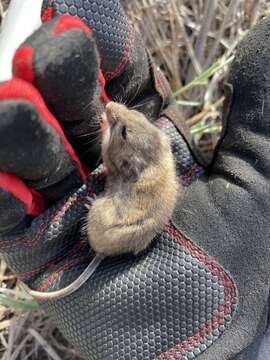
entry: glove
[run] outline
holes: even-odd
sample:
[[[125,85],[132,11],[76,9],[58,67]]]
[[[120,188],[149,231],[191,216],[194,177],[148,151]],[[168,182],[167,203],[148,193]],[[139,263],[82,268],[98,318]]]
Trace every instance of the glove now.
[[[266,263],[269,259],[266,237],[268,211],[267,200],[267,123],[267,88],[265,77],[268,61],[267,47],[269,19],[266,19],[252,31],[239,47],[229,78],[231,93],[225,113],[226,126],[212,165],[204,172],[190,152],[189,142],[185,140],[183,126],[174,114],[174,105],[166,83],[136,38],[130,44],[131,54],[144,53],[149,71],[143,83],[137,84],[138,97],[130,92],[131,103],[144,104],[144,99],[151,100],[146,108],[150,118],[170,136],[179,178],[183,185],[172,220],[144,253],[137,256],[129,255],[104,260],[88,282],[76,292],[65,298],[54,301],[45,301],[40,303],[55,320],[62,331],[87,359],[231,359],[266,329],[268,306],[268,275]],[[29,205],[38,205],[36,198],[41,197],[46,210],[30,211],[21,197],[17,197],[10,181],[3,192],[8,200],[6,209],[14,214],[21,204],[23,217],[2,227],[0,245],[3,256],[11,267],[29,287],[44,291],[61,289],[79,276],[93,255],[80,231],[86,214],[85,203],[102,190],[104,179],[102,171],[97,170],[88,177],[87,183],[77,190],[74,179],[66,193],[60,185],[70,179],[68,175],[51,182],[48,190],[44,184],[45,175],[37,177],[42,185],[34,186],[32,179],[16,170],[21,163],[15,156],[13,171],[0,164],[1,171],[9,171],[32,197]],[[50,72],[38,64],[45,59],[37,55],[35,62],[24,59],[21,68],[15,56],[14,74],[25,79],[17,81],[21,96],[12,94],[10,83],[3,85],[1,104],[2,118],[11,119],[9,136],[12,152],[21,146],[19,153],[31,155],[31,151],[11,137],[18,125],[20,101],[30,87],[36,96],[25,98],[30,115],[23,115],[24,122],[36,114],[34,126],[40,125],[40,138],[52,131],[47,148],[52,149],[53,140],[58,139],[68,163],[74,165],[77,181],[84,182],[85,170],[80,161],[81,157],[80,149],[75,147],[80,135],[76,126],[84,122],[80,117],[67,124],[60,108],[57,117],[64,131],[49,119],[56,111],[58,101],[48,106],[51,112],[42,113],[47,86],[54,87],[52,79],[42,88],[35,79],[42,78],[45,84]],[[142,57],[129,57],[120,74],[106,81],[106,92],[114,100],[123,78],[129,79],[128,70],[138,71],[136,65]],[[81,5],[92,13],[89,20],[93,30],[101,22],[91,6],[96,4],[107,18],[112,11],[116,19],[122,11],[117,2],[85,2]],[[67,46],[62,45],[65,51],[56,57],[48,60],[48,66],[57,69],[54,74],[58,75],[72,59],[67,53],[76,45],[75,41]],[[44,35],[49,36],[60,18],[45,25],[28,41],[28,47],[39,51],[39,46],[35,47],[35,39]],[[75,4],[83,14],[79,2],[58,2],[53,3],[45,15],[62,10],[74,12]],[[29,69],[34,69],[34,85],[20,73],[29,73]],[[28,156],[29,174],[35,175],[36,168]],[[96,43],[101,57],[103,47],[95,34]],[[64,26],[67,45],[72,32]],[[77,77],[74,83],[74,93],[81,82]],[[41,109],[34,101],[37,95],[42,103]],[[101,59],[101,67],[106,78],[106,68]],[[102,94],[97,89],[102,82],[96,82],[95,93]],[[44,144],[36,144],[43,155]],[[77,151],[71,156],[71,143]],[[91,111],[98,109],[92,101]],[[105,101],[100,94],[99,104]],[[36,133],[30,129],[25,135]],[[1,225],[5,219],[1,212]],[[71,73],[65,71],[64,79]],[[63,108],[70,103],[63,101]],[[59,195],[51,197],[51,192]]]

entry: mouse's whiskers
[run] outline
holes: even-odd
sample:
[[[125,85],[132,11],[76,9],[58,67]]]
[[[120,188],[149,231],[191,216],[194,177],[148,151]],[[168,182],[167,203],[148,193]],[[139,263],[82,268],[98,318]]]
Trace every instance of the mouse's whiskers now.
[[[144,101],[140,102],[129,107],[130,110],[134,110],[139,109],[143,106],[147,104],[149,101],[149,99],[145,99]]]
[[[92,138],[87,141],[84,141],[84,145],[101,144],[100,143],[98,140],[100,140],[96,137],[94,138]]]
[[[114,97],[114,101],[120,104],[126,105],[126,100],[124,96],[124,92],[123,94],[119,95],[121,94],[116,94]],[[120,86],[123,87],[123,85]]]
[[[101,133],[101,130],[97,130],[89,132],[82,134],[78,135],[79,138],[85,138],[92,137],[94,135],[101,135],[102,131]]]

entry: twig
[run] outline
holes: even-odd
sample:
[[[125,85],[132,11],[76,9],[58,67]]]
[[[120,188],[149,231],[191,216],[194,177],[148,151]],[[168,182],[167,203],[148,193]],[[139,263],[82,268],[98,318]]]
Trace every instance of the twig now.
[[[3,332],[0,332],[0,337],[1,343],[4,347],[6,350],[8,346],[8,344],[6,340]]]
[[[188,119],[187,120],[186,122],[189,127],[190,127],[196,124],[201,120],[202,120],[205,115],[213,108],[216,108],[221,107],[225,99],[225,97],[223,97],[216,101],[215,103],[208,106],[199,113]]]
[[[25,356],[21,359],[23,360],[27,360],[28,359],[34,354],[35,350],[31,350],[31,351],[28,352],[30,353],[23,355]]]
[[[231,19],[232,18],[235,11],[239,4],[239,0],[231,0],[226,14],[224,19],[219,30],[217,37],[209,53],[209,54],[205,63],[205,68],[208,68],[214,60],[215,56],[216,56],[219,45],[227,24],[230,18]]]
[[[195,49],[194,51],[197,59],[200,64],[204,63],[203,62],[204,53],[206,48],[206,44],[208,36],[214,16],[215,14],[217,2],[216,0],[208,0],[206,6],[204,15],[201,22],[201,28],[195,44]],[[189,82],[193,80],[195,73],[194,75],[194,70],[193,66],[189,68],[189,72],[187,78],[187,82]],[[203,69],[207,69],[204,67],[203,65]]]
[[[55,351],[49,344],[35,329],[31,328],[29,330],[28,328],[28,333],[34,337],[37,341],[43,348],[47,353],[53,360],[61,360],[61,358],[59,356]]]
[[[19,354],[20,356],[21,351],[27,342],[31,340],[31,336],[29,335],[27,335],[21,342],[19,345],[16,345],[16,349],[15,350],[10,358],[7,358],[7,360],[16,360],[18,356]]]
[[[187,48],[188,54],[189,52],[190,59],[192,63],[197,74],[199,74],[203,71],[202,70],[200,63],[198,61],[194,52],[194,50],[191,44],[191,42],[187,33],[181,17],[179,13],[178,9],[175,3],[175,0],[171,0],[173,8],[175,12],[176,19],[177,19],[180,29],[182,32],[183,38]]]
[[[16,280],[17,278],[17,276],[15,275],[0,275],[0,280],[1,282],[11,280]]]
[[[0,324],[0,331],[2,331],[9,328],[11,324],[11,320],[3,320],[5,321],[1,321]]]

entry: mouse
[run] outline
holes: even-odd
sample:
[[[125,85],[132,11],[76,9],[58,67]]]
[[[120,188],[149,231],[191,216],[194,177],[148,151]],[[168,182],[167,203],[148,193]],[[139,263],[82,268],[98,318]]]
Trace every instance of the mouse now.
[[[109,102],[106,107],[101,120],[101,154],[107,177],[104,192],[95,199],[91,205],[87,205],[88,210],[86,222],[86,229],[89,242],[96,255],[77,279],[63,289],[51,292],[43,292],[35,291],[23,286],[28,293],[35,299],[39,301],[55,301],[63,298],[77,291],[92,275],[105,257],[119,255],[126,253],[138,254],[149,246],[155,237],[169,221],[175,206],[177,194],[180,186],[177,181],[175,164],[169,139],[163,132],[147,119],[145,115],[135,110],[128,109],[125,105],[113,102]]]
[[[168,136],[148,120],[144,114],[133,109],[129,109],[126,105],[110,101],[106,106],[101,122],[101,154],[106,173],[106,181],[104,190],[93,203],[88,212],[86,228],[90,245],[95,252],[101,256],[115,256],[128,253],[138,254],[147,248],[156,236],[169,221],[174,209],[179,185],[177,181],[175,163]]]

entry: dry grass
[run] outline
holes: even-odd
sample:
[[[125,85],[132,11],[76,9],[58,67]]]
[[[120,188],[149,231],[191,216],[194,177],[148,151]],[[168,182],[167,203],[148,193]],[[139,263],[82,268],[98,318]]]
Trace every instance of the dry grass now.
[[[222,85],[226,78],[226,71],[229,65],[224,65],[233,54],[237,43],[248,30],[263,16],[270,14],[270,1],[265,0],[136,0],[122,0],[131,19],[136,27],[143,35],[146,44],[150,50],[159,66],[163,69],[177,95],[180,110],[184,113],[195,139],[205,153],[210,154],[218,138],[221,125],[221,111],[223,100]],[[66,342],[51,321],[41,311],[21,312],[17,308],[26,309],[28,305],[36,307],[29,299],[20,300],[16,296],[8,294],[2,301],[10,306],[0,306],[0,356],[2,360],[60,360],[79,360],[78,356]],[[17,280],[6,268],[3,262],[0,262],[0,288],[18,290]],[[0,20],[2,19],[8,0],[0,0]],[[218,60],[223,66],[213,66]],[[197,78],[205,70],[207,75]]]
[[[47,359],[54,360],[80,360],[79,356],[76,353],[69,345],[49,319],[41,312],[32,312],[19,316],[14,314],[13,318],[6,323],[2,322],[0,337],[1,343],[1,348],[0,352],[1,360],[43,360]]]
[[[230,1],[204,0],[135,0],[126,2],[126,8],[136,27],[144,36],[146,44],[151,51],[159,65],[165,70],[174,91],[193,80],[195,76],[208,68],[219,58],[224,55],[229,56],[241,36],[256,23],[258,19],[267,12],[267,2],[258,0],[234,0]],[[198,100],[198,96],[193,94],[192,99]]]
[[[21,290],[18,285],[16,277],[9,272],[2,260],[0,263],[0,303],[9,304],[9,306],[0,305],[0,360],[82,360],[74,349],[70,346],[60,333],[57,328],[52,322],[38,307],[36,303],[25,295],[21,296]],[[11,294],[9,293],[4,297],[5,289],[13,289]]]
[[[261,0],[136,0],[132,1],[124,1],[128,13],[136,27],[143,35],[146,45],[150,50],[159,66],[163,69],[174,91],[182,94],[176,97],[179,102],[179,107],[192,131],[195,140],[200,146],[203,151],[209,154],[216,144],[221,128],[221,112],[223,101],[222,85],[226,77],[227,65],[217,71],[208,79],[190,90],[186,90],[186,85],[191,83],[197,76],[206,70],[218,60],[223,61],[230,59],[234,52],[236,45],[246,32],[262,17],[269,14],[269,1]]]

